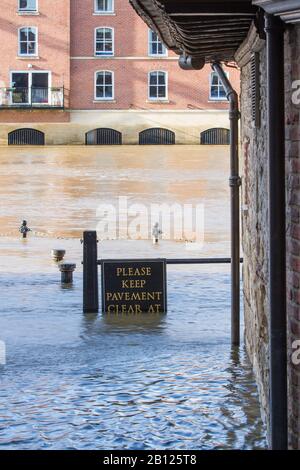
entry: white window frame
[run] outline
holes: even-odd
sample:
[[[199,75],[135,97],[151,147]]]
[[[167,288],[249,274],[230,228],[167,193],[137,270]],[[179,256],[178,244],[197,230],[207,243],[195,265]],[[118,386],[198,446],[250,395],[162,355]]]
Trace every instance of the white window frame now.
[[[215,73],[214,71],[209,74],[209,100],[212,101],[228,101],[226,96],[224,97],[216,97],[212,96],[211,92],[212,88],[212,86],[216,86],[212,84],[212,79],[214,75],[218,76],[216,72]],[[229,78],[229,73],[227,72],[225,72],[228,78]],[[218,78],[219,82],[220,82],[219,76]],[[220,86],[219,87],[220,89]]]
[[[99,15],[109,15],[114,13],[114,0],[110,0],[112,1],[112,9],[110,10],[99,10],[98,7],[98,0],[94,0],[94,13],[95,13]]]
[[[97,70],[94,75],[94,100],[97,101],[113,101],[115,98],[115,86],[114,75],[114,71],[108,70]],[[112,77],[112,97],[97,97],[97,75],[100,73],[110,73]]]
[[[52,72],[48,70],[13,70],[11,71],[10,72],[10,88],[12,88],[12,78],[13,74],[18,74],[16,73],[23,74],[28,74],[28,89],[30,90],[32,86],[32,75],[35,73],[43,73],[48,74],[48,103],[38,103],[39,106],[51,106],[52,102],[52,92],[51,94],[52,86]],[[26,105],[31,105],[31,92],[29,95],[29,102],[25,104],[24,102],[24,106],[26,107]],[[10,106],[11,104],[13,106],[17,104],[12,102],[12,96],[11,94],[10,101]]]
[[[30,14],[34,13],[32,14],[38,13],[39,9],[38,1],[40,0],[36,0],[36,6],[35,10],[29,10],[20,8],[20,0],[18,0],[18,12],[21,13],[28,14]]]
[[[149,28],[148,31],[148,56],[153,57],[167,57],[168,55],[168,51],[166,47],[162,42],[158,36],[158,39],[162,44],[165,51],[161,54],[155,54],[151,52],[151,45],[153,44],[151,35],[152,33],[153,32],[155,33],[155,31],[153,31]]]
[[[153,70],[148,72],[148,100],[152,102],[164,102],[168,101],[168,72],[163,70]],[[150,78],[152,73],[158,73],[160,72],[165,74],[165,80],[166,96],[162,98],[158,97],[156,98],[150,97]],[[157,84],[156,87],[158,86]]]
[[[39,44],[38,39],[38,28],[34,26],[23,26],[18,29],[18,56],[23,57],[37,57],[38,55],[38,48]],[[34,29],[35,31],[36,40],[35,41],[36,46],[35,50],[36,49],[34,54],[30,54],[26,53],[27,54],[21,53],[21,30],[23,30],[24,29]]]
[[[99,26],[95,28],[94,33],[94,56],[97,57],[105,57],[105,58],[109,57],[113,57],[115,52],[114,51],[115,40],[114,33],[114,28],[113,28],[109,26]],[[102,54],[97,53],[96,46],[97,48],[97,31],[101,29],[110,29],[112,32],[112,53]]]

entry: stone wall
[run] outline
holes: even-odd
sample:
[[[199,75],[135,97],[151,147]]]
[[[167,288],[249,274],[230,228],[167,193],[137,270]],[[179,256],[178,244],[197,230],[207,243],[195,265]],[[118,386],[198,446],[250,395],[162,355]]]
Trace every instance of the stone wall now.
[[[267,142],[266,99],[266,85],[264,80],[266,76],[265,45],[261,43],[255,45],[256,35],[249,45],[250,54],[243,61],[241,69],[241,125],[242,159],[241,163],[242,169],[242,232],[244,259],[243,269],[244,291],[245,335],[246,348],[253,365],[259,390],[263,418],[267,423],[268,407],[268,377],[269,373],[268,358],[268,295],[267,291],[268,277],[268,229],[267,156],[266,152]],[[251,61],[251,53],[258,52],[260,65],[261,125],[257,128],[252,120],[251,105]]]
[[[263,417],[268,424],[269,363],[268,350],[268,325],[269,321],[268,298],[268,180],[267,141],[266,50],[265,43],[257,38],[252,29],[247,40],[240,49],[237,55],[237,59],[241,68],[241,87],[242,171],[243,183],[242,190],[243,208],[242,227],[243,231],[245,332],[246,347],[256,375],[261,401]],[[300,341],[300,164],[300,91],[297,95],[299,104],[293,103],[292,94],[295,99],[295,81],[300,80],[300,26],[288,26],[285,35],[286,142],[286,176],[287,198],[286,202],[287,214],[287,279],[288,353],[289,403],[289,446],[294,449],[300,449],[300,365],[292,364],[293,342]],[[251,55],[255,52],[259,53],[260,73],[260,95],[261,125],[257,128],[252,120],[251,105]]]
[[[139,132],[148,128],[158,127],[167,128],[175,132],[176,140],[177,144],[199,145],[200,141],[200,133],[210,128],[218,127],[230,129],[228,110],[184,111],[129,111],[107,110],[97,111],[92,110],[88,111],[70,111],[70,122],[66,123],[55,123],[51,122],[45,123],[38,122],[14,123],[0,124],[0,145],[7,145],[8,137],[8,133],[18,128],[25,127],[30,127],[41,131],[45,133],[45,141],[46,145],[85,145],[85,133],[96,128],[107,127],[122,132],[123,140],[123,144],[134,145],[138,144],[139,140]]]
[[[292,363],[293,343],[300,340],[300,215],[300,93],[295,93],[294,83],[300,79],[300,26],[292,26],[287,29],[285,42],[286,66],[285,74],[286,88],[286,160],[287,182],[287,279],[288,297],[287,302],[288,316],[289,380],[289,405],[290,447],[294,449],[300,449],[300,365]],[[298,91],[300,86],[298,82]]]

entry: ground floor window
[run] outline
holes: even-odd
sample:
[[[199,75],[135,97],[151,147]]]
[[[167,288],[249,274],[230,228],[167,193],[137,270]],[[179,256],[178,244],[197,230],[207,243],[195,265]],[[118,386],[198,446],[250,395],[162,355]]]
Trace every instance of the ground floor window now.
[[[90,131],[86,133],[86,145],[121,145],[122,143],[122,133],[114,129],[108,128],[99,128]]]
[[[45,145],[45,134],[42,132],[38,130],[30,128],[20,128],[22,129],[17,129],[13,131],[8,134],[8,145]]]
[[[34,104],[49,104],[49,94],[50,72],[38,72],[34,71],[28,72],[21,72],[11,72],[11,104],[25,105]]]
[[[114,81],[113,72],[109,71],[98,71],[100,72],[96,72],[95,79],[95,99],[98,100],[110,100],[114,99]]]
[[[203,145],[229,145],[230,143],[230,130],[225,128],[212,128],[206,130],[201,133],[200,138],[200,143]]]
[[[174,145],[175,143],[175,133],[172,131],[168,129],[160,128],[148,128],[150,129],[146,129],[139,134],[139,144],[142,145]]]

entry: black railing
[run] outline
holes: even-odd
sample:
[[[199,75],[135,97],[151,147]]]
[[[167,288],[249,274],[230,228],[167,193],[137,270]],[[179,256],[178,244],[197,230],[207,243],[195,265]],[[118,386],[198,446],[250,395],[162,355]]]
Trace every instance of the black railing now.
[[[36,108],[64,108],[64,87],[10,87],[12,88],[7,87],[3,88],[0,88],[0,109],[14,108],[18,107],[27,108],[25,107]]]

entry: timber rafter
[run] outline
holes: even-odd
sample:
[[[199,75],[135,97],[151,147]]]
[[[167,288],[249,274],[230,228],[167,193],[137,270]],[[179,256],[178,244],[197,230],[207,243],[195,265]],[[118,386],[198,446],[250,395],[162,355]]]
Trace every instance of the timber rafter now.
[[[235,53],[246,37],[253,21],[257,17],[258,8],[252,5],[252,0],[208,0],[130,0],[130,2],[149,27],[157,32],[168,48],[178,53],[183,53],[198,58],[204,58],[208,62],[219,60],[229,61],[234,60]]]

